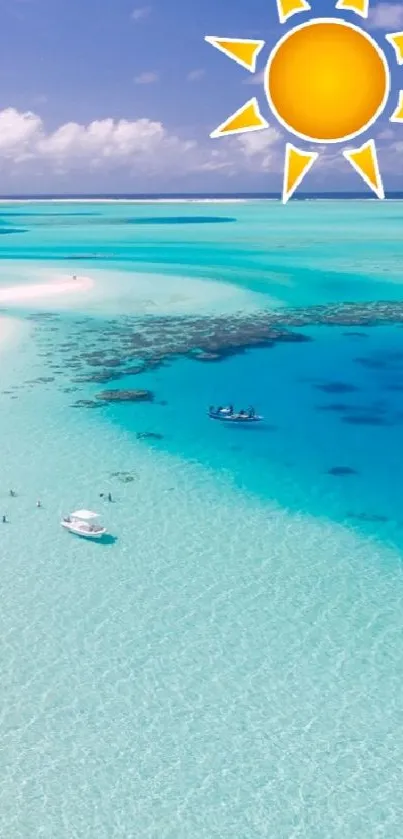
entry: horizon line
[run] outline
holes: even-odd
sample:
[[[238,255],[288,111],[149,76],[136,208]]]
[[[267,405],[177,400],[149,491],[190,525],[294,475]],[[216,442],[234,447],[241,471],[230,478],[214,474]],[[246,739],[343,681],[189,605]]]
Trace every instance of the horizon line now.
[[[86,193],[82,192],[14,193],[0,194],[0,202],[6,200],[63,200],[76,199],[87,200],[108,199],[112,200],[127,199],[139,200],[144,199],[195,199],[245,199],[249,198],[281,200],[281,192],[243,192],[133,192],[129,193],[119,192],[108,192]],[[378,200],[369,192],[348,191],[339,190],[335,191],[322,191],[300,192],[290,200],[301,200],[320,197],[349,198],[362,198],[368,200]],[[389,191],[385,192],[385,198],[396,196],[403,196],[403,189],[401,190]]]

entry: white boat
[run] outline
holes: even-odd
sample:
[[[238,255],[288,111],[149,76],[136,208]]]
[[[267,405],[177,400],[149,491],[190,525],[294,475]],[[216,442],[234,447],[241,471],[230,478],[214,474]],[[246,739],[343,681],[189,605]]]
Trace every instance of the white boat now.
[[[95,522],[95,520],[99,518],[98,514],[89,510],[78,510],[63,518],[60,523],[62,527],[79,536],[89,539],[99,539],[107,533],[106,528]]]
[[[260,415],[254,414],[250,415],[246,413],[231,412],[229,408],[224,408],[219,411],[215,410],[209,410],[208,415],[211,419],[223,422],[242,424],[249,424],[263,421],[264,417]]]

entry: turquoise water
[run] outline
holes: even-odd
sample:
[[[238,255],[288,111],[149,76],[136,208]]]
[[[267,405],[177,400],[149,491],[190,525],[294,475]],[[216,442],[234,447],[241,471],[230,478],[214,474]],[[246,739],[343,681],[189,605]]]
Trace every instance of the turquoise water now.
[[[207,837],[342,839],[400,836],[402,813],[399,766],[403,759],[401,664],[403,660],[401,462],[403,332],[398,324],[381,327],[305,327],[311,342],[255,350],[212,364],[177,357],[158,369],[103,385],[75,381],[90,370],[86,353],[105,344],[117,354],[122,323],[147,315],[150,333],[158,328],[156,318],[195,314],[213,315],[342,301],[401,300],[401,203],[312,202],[301,204],[130,205],[114,204],[17,204],[0,206],[0,227],[25,231],[2,236],[1,286],[43,281],[62,274],[83,274],[96,280],[93,292],[2,309],[22,323],[13,341],[0,348],[1,503],[9,521],[2,526],[1,626],[2,658],[0,829],[1,837],[196,839]],[[75,539],[59,528],[59,516],[80,506],[99,509],[115,540],[100,546]],[[227,428],[207,421],[206,405],[229,402],[254,405],[268,417],[265,428]],[[156,394],[154,403],[111,406],[98,410],[71,407],[76,399],[90,399],[104,387],[148,387]],[[162,435],[154,441],[136,439],[144,431]],[[333,467],[355,470],[347,475],[328,474]],[[114,503],[104,503],[98,493],[112,491]],[[361,417],[359,424],[344,422],[345,416]]]

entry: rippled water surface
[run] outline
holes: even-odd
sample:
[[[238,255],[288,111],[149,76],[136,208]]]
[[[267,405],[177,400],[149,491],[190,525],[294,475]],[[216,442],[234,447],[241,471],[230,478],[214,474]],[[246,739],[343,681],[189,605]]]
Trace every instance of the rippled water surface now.
[[[306,202],[287,205],[252,203],[234,205],[12,204],[0,206],[2,239],[1,286],[41,282],[70,273],[94,278],[92,292],[11,306],[2,312],[20,319],[14,338],[0,349],[1,502],[3,511],[0,633],[2,649],[0,835],[6,839],[130,839],[210,839],[214,837],[340,839],[401,835],[402,691],[403,632],[402,515],[403,332],[400,323],[311,325],[295,331],[311,340],[250,349],[216,362],[173,355],[142,373],[112,376],[144,361],[147,340],[159,344],[162,322],[171,329],[171,346],[197,344],[190,316],[225,317],[232,325],[242,315],[318,305],[380,301],[401,305],[401,204],[397,202]],[[82,506],[101,512],[112,538],[94,545],[66,534],[58,525],[61,515]],[[224,427],[205,416],[208,404],[231,403],[260,410],[267,422],[253,429]],[[102,389],[150,389],[151,402],[75,407],[77,401],[95,402]],[[131,357],[127,358],[128,334],[141,334]],[[109,362],[110,381],[94,381]],[[112,504],[99,496],[112,492]]]

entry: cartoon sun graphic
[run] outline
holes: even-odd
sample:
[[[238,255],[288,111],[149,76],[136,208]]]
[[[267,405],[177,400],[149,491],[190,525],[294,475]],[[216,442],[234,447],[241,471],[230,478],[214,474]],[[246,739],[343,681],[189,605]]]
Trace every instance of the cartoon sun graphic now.
[[[310,144],[344,143],[369,130],[386,108],[391,86],[389,66],[385,54],[377,43],[361,28],[340,18],[317,18],[297,26],[289,31],[279,40],[270,53],[264,72],[264,87],[270,110],[284,129]],[[385,198],[377,157],[375,142],[372,138],[360,146],[343,151],[343,155],[380,199]],[[286,143],[283,190],[283,204],[289,200],[320,153],[301,149],[291,143]],[[214,138],[268,128],[269,124],[262,115],[257,99],[253,97],[209,135]],[[265,43],[261,40],[241,39],[207,36],[205,40],[250,71],[255,74],[257,58]],[[276,0],[281,25],[297,13],[310,11],[311,7],[306,0]],[[353,12],[365,19],[368,15],[369,0],[337,0],[336,9]],[[394,49],[398,64],[403,64],[403,31],[385,36]],[[390,122],[403,122],[403,91],[400,91],[398,106],[390,118]]]

